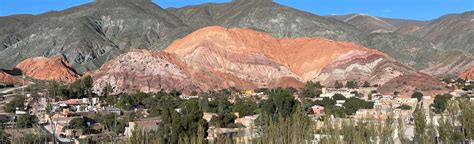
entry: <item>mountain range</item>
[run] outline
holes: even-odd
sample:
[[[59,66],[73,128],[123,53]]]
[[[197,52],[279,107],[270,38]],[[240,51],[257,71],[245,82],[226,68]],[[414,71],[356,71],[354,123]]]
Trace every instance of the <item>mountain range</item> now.
[[[212,88],[214,84],[202,83],[207,81],[216,83],[226,87],[237,86],[244,88],[289,84],[296,86],[308,80],[322,81],[328,84],[337,80],[366,80],[375,83],[384,84],[399,76],[419,76],[438,85],[431,77],[417,71],[421,71],[433,76],[453,76],[466,69],[474,67],[474,11],[457,14],[451,14],[429,21],[423,21],[385,18],[359,14],[332,16],[320,16],[282,5],[269,0],[237,0],[227,3],[208,3],[200,5],[164,9],[149,0],[95,0],[97,1],[60,11],[53,11],[38,15],[16,15],[0,17],[0,69],[17,69],[19,63],[30,58],[39,57],[49,57],[55,59],[71,72],[60,73],[68,76],[53,79],[68,82],[79,73],[94,74],[98,87],[112,83],[110,79],[123,82],[114,84],[120,91],[135,89],[145,90],[143,85],[151,82],[164,81],[160,86],[145,86],[149,89],[195,87],[202,89]],[[135,76],[142,80],[132,83],[125,83],[128,76]],[[146,73],[138,73],[139,67],[145,67]],[[387,76],[386,69],[394,71]],[[364,66],[353,69],[355,64]],[[155,79],[146,77],[160,75]],[[251,35],[256,39],[245,39]],[[149,65],[150,61],[160,65]],[[175,82],[183,83],[179,87]],[[20,69],[28,69],[27,65]],[[340,57],[347,58],[338,61]]]

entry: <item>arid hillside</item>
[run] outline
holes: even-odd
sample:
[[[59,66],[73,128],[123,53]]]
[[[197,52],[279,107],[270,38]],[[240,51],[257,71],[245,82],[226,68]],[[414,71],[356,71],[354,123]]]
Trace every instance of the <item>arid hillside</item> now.
[[[30,77],[34,79],[43,80],[51,80],[64,82],[69,83],[74,82],[79,76],[69,65],[65,59],[62,57],[58,56],[56,57],[48,58],[44,57],[40,57],[30,58],[23,61],[16,66],[16,70],[17,69],[26,76]]]
[[[191,91],[193,87],[202,90],[236,87],[242,89],[251,89],[261,87],[268,87],[285,86],[300,87],[305,81],[320,81],[324,84],[331,85],[336,81],[368,81],[374,84],[382,85],[397,77],[406,75],[421,74],[411,68],[401,64],[390,57],[376,50],[366,48],[356,44],[345,42],[339,42],[321,38],[275,38],[265,33],[243,28],[236,28],[228,29],[223,27],[213,26],[200,29],[173,43],[163,52],[155,52],[147,50],[133,50],[121,55],[115,59],[106,63],[98,70],[92,73],[95,81],[95,89],[100,91],[102,87],[109,84],[113,87],[115,92],[127,92],[136,90],[149,91],[157,91],[161,89],[173,89]]]

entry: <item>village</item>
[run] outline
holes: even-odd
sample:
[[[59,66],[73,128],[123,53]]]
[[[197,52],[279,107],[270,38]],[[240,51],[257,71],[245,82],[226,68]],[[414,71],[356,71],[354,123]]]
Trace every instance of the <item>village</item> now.
[[[46,140],[49,136],[50,142],[71,143],[79,143],[85,140],[97,141],[110,140],[116,141],[129,139],[139,131],[147,133],[158,130],[162,118],[152,114],[154,109],[147,109],[143,103],[132,103],[126,108],[117,105],[124,98],[117,96],[118,100],[111,104],[109,99],[102,97],[92,97],[62,100],[52,97],[50,92],[46,90],[34,93],[27,87],[4,86],[0,91],[0,120],[7,133],[19,137],[24,136],[28,133],[43,133]],[[335,88],[318,86],[315,96],[307,97],[304,91],[293,91],[293,98],[302,103],[310,103],[304,113],[317,123],[315,127],[322,127],[322,117],[330,118],[332,122],[345,121],[370,121],[376,123],[383,122],[389,117],[396,119],[401,119],[406,127],[405,136],[411,139],[414,135],[413,122],[413,114],[416,106],[420,106],[427,113],[434,109],[432,105],[435,101],[434,97],[415,92],[412,97],[399,97],[397,93],[383,94],[376,91],[378,87],[357,85],[359,86],[349,88],[345,86]],[[258,112],[245,115],[231,111],[235,118],[230,122],[239,125],[231,127],[223,127],[209,126],[207,140],[211,141],[223,135],[231,136],[238,142],[245,143],[260,136],[255,123],[259,116]],[[227,97],[228,103],[236,103],[236,99],[248,99],[256,103],[269,98],[268,90],[249,90],[229,92]],[[455,87],[449,94],[451,99],[462,97],[467,97],[474,102],[473,88],[474,80],[465,80],[460,85],[459,81],[452,81],[448,85]],[[214,101],[218,97],[202,97],[195,93],[195,95],[187,95],[181,94],[177,95],[181,101],[200,100],[204,99],[206,103]],[[202,117],[207,123],[211,123],[220,114],[211,112],[203,112]],[[5,105],[16,102],[20,96],[24,96],[20,106],[14,107],[13,111]],[[338,109],[345,107],[356,107],[353,113]],[[323,135],[316,134],[315,139],[316,143]],[[362,106],[357,106],[348,103],[367,104]],[[121,130],[114,128],[121,124]],[[180,113],[181,109],[177,107],[176,112]],[[25,122],[25,117],[32,119]]]

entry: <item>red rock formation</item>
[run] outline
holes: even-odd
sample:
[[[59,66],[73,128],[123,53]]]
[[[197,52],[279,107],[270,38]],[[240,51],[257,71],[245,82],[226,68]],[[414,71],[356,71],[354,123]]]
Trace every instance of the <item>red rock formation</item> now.
[[[67,63],[65,59],[59,56],[57,57],[48,58],[44,57],[40,57],[30,58],[23,61],[16,66],[16,68],[20,70],[23,74],[34,79],[43,80],[49,80],[60,81],[70,83],[76,81],[79,76]]]
[[[400,75],[384,75],[385,79],[374,79],[377,73],[373,73],[377,65],[384,63],[396,63],[393,59],[378,51],[347,42],[338,42],[321,38],[276,39],[265,33],[257,32],[250,29],[228,29],[221,27],[207,27],[194,32],[182,39],[176,41],[164,51],[173,53],[191,63],[204,66],[210,69],[216,69],[224,72],[242,76],[242,78],[254,81],[262,81],[264,85],[273,80],[285,77],[292,77],[301,81],[315,80],[324,82],[327,84],[337,80],[371,80],[372,83],[383,84],[389,79],[399,76]],[[399,70],[399,68],[393,68],[394,71]],[[410,68],[404,68],[404,71]]]
[[[16,77],[7,73],[8,72],[2,71],[0,69],[0,83],[7,84],[19,85],[28,84],[29,82],[18,77]]]
[[[435,96],[439,94],[444,94],[448,92],[449,92],[444,86],[444,84],[434,79],[430,76],[426,74],[418,73],[419,74],[415,74],[403,75],[392,79],[380,87],[378,89],[379,92],[384,93],[394,93],[395,91],[400,92],[400,96],[403,97],[411,97],[411,96],[415,91],[419,91],[423,93],[424,95],[429,96]]]
[[[203,90],[233,87],[244,89],[251,89],[261,87],[301,87],[304,81],[320,81],[324,84],[332,84],[335,80],[344,81],[348,80],[365,81],[381,85],[397,77],[412,74],[420,74],[413,69],[397,62],[381,52],[348,42],[338,42],[321,38],[310,38],[282,39],[274,38],[268,34],[240,28],[228,29],[221,27],[207,27],[196,31],[170,45],[164,52],[153,52],[145,50],[134,50],[106,63],[97,71],[92,74],[96,82],[95,89],[100,90],[105,84],[109,83],[119,92],[127,92],[131,90],[154,91],[161,89],[170,89],[189,90],[198,89]]]
[[[474,67],[470,67],[472,68],[469,68],[461,72],[458,77],[462,79],[466,79],[473,80],[474,78]]]

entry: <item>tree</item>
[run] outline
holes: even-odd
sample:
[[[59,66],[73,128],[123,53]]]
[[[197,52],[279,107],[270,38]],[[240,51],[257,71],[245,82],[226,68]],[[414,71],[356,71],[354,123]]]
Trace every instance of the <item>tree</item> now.
[[[242,127],[234,123],[235,119],[237,119],[237,116],[231,113],[226,113],[224,114],[220,114],[216,117],[212,118],[211,122],[210,123],[215,125],[216,126],[220,128],[235,128]]]
[[[0,129],[0,143],[3,144],[8,144],[12,143],[10,142],[10,138],[9,137],[11,136],[2,129],[4,128]]]
[[[423,94],[420,92],[414,92],[411,97],[412,98],[417,98],[418,101],[421,101],[423,97]]]
[[[321,106],[325,107],[326,108],[332,106],[334,106],[336,103],[336,101],[332,99],[328,98],[322,98],[324,99],[315,101],[315,104]]]
[[[278,88],[271,90],[269,94],[269,98],[266,100],[262,101],[262,109],[265,113],[271,115],[274,119],[278,116],[287,117],[291,115],[296,109],[297,102],[294,98],[290,90],[281,88]]]
[[[357,110],[362,109],[369,109],[373,108],[373,103],[367,102],[363,100],[354,97],[350,97],[352,98],[347,99],[345,103],[343,105],[345,108],[345,112],[350,115],[355,113]]]
[[[344,95],[337,93],[332,97],[334,100],[346,100],[346,97]]]
[[[418,105],[417,106],[414,113],[415,130],[415,134],[414,141],[416,143],[423,144],[427,143],[425,131],[426,127],[427,127],[426,116],[424,113],[423,109]]]
[[[24,104],[25,102],[26,97],[21,95],[16,95],[18,96],[14,96],[14,97],[10,102],[6,104],[4,108],[6,112],[13,113],[17,110],[15,109],[18,108],[20,110],[24,110],[25,106]]]
[[[238,112],[240,117],[248,116],[256,114],[258,109],[258,105],[254,102],[248,99],[237,99],[237,100],[232,106],[232,111],[234,112]]]
[[[354,89],[359,87],[358,83],[354,81],[347,81],[346,83],[346,87],[349,88]]]
[[[128,121],[134,121],[130,118],[120,118],[115,114],[97,114],[94,119],[95,120],[105,126],[106,129],[113,132],[118,133],[123,133],[125,129],[125,127]],[[80,123],[82,123],[81,121]]]
[[[337,81],[335,81],[334,87],[337,89],[343,88],[344,86],[341,82]]]
[[[76,118],[72,119],[69,123],[68,128],[71,129],[80,129],[87,133],[89,131],[89,127],[87,123],[87,122],[88,121],[83,118]]]
[[[15,124],[17,128],[29,128],[33,127],[34,122],[35,124],[36,118],[36,117],[32,115],[24,114],[26,115],[20,115],[17,120],[16,124]]]
[[[207,134],[205,134],[208,128],[207,122],[202,118],[203,114],[200,108],[198,100],[188,100],[181,105],[181,112],[179,113],[172,109],[168,108],[163,108],[161,114],[162,121],[159,125],[158,134],[160,138],[160,143],[178,143],[180,138],[190,137],[194,137],[200,141],[207,137]]]
[[[411,110],[412,107],[408,105],[404,104],[400,105],[402,106],[397,107],[397,109],[406,110]]]
[[[304,87],[302,96],[310,98],[318,97],[322,92],[322,90],[321,90],[323,87],[321,83],[320,82],[316,82],[308,81],[305,85],[305,89]]]
[[[367,81],[366,80],[363,84],[363,87],[371,87],[371,84]]]
[[[446,95],[440,95],[436,96],[434,100],[432,105],[431,106],[433,107],[433,111],[438,114],[444,112],[447,107],[448,103],[448,101],[453,97],[449,94],[444,94]]]
[[[14,139],[13,140],[14,143],[23,144],[34,144],[47,143],[52,139],[46,135],[42,134],[33,134],[29,133],[19,137],[18,137]]]
[[[104,88],[103,88],[102,92],[102,96],[106,98],[109,97],[109,96],[113,89],[112,88],[110,84],[108,82]]]

